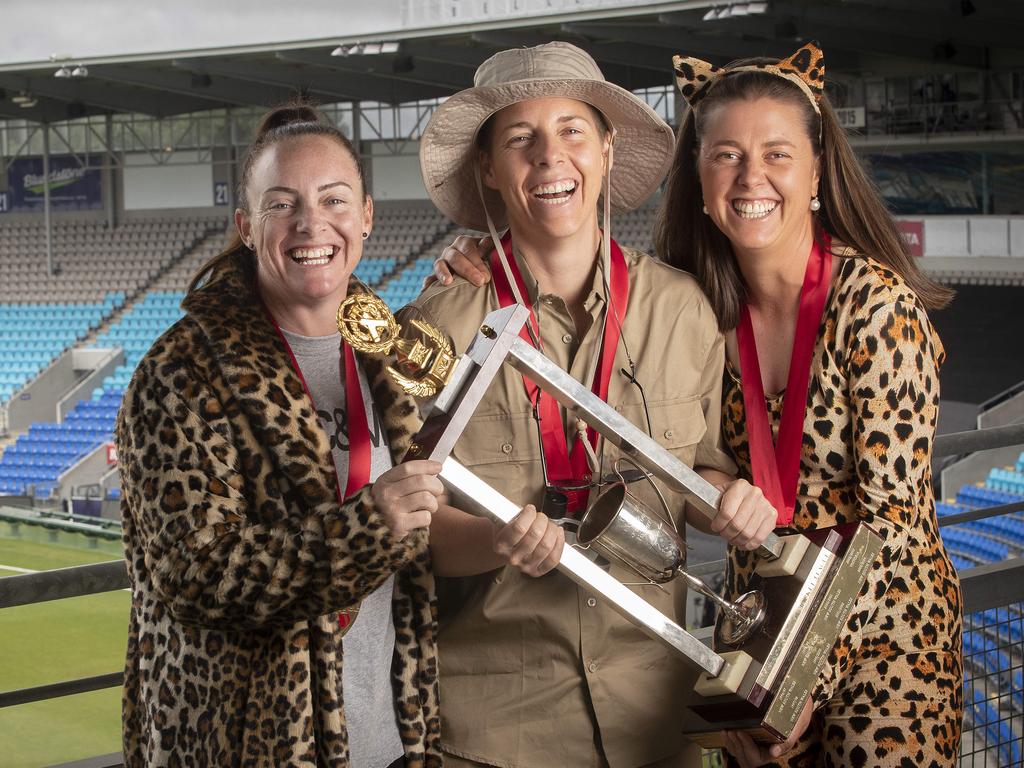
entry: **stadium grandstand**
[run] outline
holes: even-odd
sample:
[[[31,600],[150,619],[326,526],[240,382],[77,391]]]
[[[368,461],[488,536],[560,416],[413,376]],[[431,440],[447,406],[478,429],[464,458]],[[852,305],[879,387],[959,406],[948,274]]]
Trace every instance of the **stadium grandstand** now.
[[[819,40],[827,56],[829,92],[861,158],[896,216],[912,251],[927,272],[959,292],[952,306],[934,315],[947,352],[934,473],[942,534],[964,583],[966,684],[962,766],[1013,766],[1024,760],[1024,321],[1024,4],[976,0],[799,0],[642,2],[638,0],[389,0],[349,29],[342,14],[303,25],[266,24],[283,42],[252,33],[198,47],[186,37],[170,52],[124,47],[123,39],[146,39],[145,30],[129,29],[102,50],[9,60],[0,29],[0,578],[0,764],[119,766],[119,695],[127,613],[124,570],[114,567],[3,589],[43,571],[119,559],[119,485],[112,427],[134,367],[156,338],[182,315],[180,303],[196,269],[223,247],[232,228],[239,163],[261,110],[300,93],[319,101],[362,153],[376,221],[357,274],[397,309],[417,295],[437,253],[461,231],[431,207],[419,176],[418,139],[435,105],[470,84],[475,67],[499,49],[567,39],[592,53],[609,79],[638,93],[673,126],[683,113],[670,79],[671,55],[682,52],[720,64],[740,56],[785,56],[806,40]],[[651,252],[656,198],[638,211],[612,219],[615,238]],[[706,541],[698,550],[704,574],[720,573],[722,552]],[[720,765],[709,751],[706,766]]]

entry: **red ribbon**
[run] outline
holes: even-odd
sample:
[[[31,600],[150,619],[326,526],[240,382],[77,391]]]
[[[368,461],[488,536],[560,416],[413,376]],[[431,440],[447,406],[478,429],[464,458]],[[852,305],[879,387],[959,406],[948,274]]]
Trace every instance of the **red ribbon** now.
[[[339,375],[344,380],[346,399],[346,411],[349,445],[349,460],[348,475],[343,496],[336,469],[336,491],[339,504],[369,482],[371,459],[371,443],[365,403],[354,354],[350,346],[341,338],[342,351]],[[277,321],[268,311],[268,315],[283,344],[295,371],[299,378],[308,397],[313,403],[313,397],[293,352]],[[344,629],[351,621],[350,615],[343,610],[339,615],[339,625]]]
[[[585,450],[577,436],[570,451],[567,445],[565,428],[559,404],[552,396],[539,390],[538,385],[524,375],[523,379],[526,393],[531,403],[539,401],[538,407],[541,423],[541,435],[546,459],[548,480],[558,487],[585,485],[592,480]],[[606,401],[617,348],[621,334],[620,320],[625,317],[628,304],[629,288],[628,270],[621,248],[612,239],[610,253],[610,275],[611,305],[604,311],[616,314],[607,316],[598,362],[591,389],[594,394]],[[520,271],[512,253],[511,233],[506,233],[502,240],[502,245],[514,279],[530,313],[529,321],[539,344],[541,338],[539,325]],[[517,303],[497,253],[492,253],[491,260],[492,277],[500,307],[504,307]],[[573,514],[585,508],[589,489],[565,492],[568,499],[567,510]],[[596,448],[599,434],[589,427],[587,433],[592,447]],[[534,343],[525,325],[519,335],[529,343]]]
[[[831,255],[829,238],[825,235],[822,243],[814,239],[801,289],[798,315],[777,442],[773,443],[755,339],[748,307],[743,304],[737,331],[737,337],[742,377],[742,388],[753,480],[777,510],[777,526],[789,525],[793,520],[812,356],[831,279]]]

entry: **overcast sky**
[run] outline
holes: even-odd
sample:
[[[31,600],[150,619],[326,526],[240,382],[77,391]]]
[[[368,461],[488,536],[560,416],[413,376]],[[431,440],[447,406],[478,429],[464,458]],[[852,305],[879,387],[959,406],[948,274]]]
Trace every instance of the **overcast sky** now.
[[[0,0],[0,64],[47,60],[53,52],[74,58],[133,53],[144,53],[245,44],[281,42],[378,33],[400,29],[401,0],[171,0]]]

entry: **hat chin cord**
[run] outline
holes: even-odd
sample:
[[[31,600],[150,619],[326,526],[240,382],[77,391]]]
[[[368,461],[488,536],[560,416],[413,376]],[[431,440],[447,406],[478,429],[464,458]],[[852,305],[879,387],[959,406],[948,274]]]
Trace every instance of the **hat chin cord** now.
[[[602,281],[608,303],[608,308],[602,318],[601,338],[603,339],[609,316],[613,315],[616,323],[621,330],[622,321],[612,295],[609,280],[610,269],[611,219],[610,191],[615,133],[612,129],[608,148],[607,169],[603,178],[603,221],[601,247],[602,273]],[[474,170],[474,178],[485,215],[489,232],[494,248],[517,303],[527,306],[512,272],[499,235],[487,206],[479,165]],[[600,472],[600,460],[587,438],[587,424],[580,419],[576,419],[576,427],[587,455],[588,463],[594,473]],[[600,344],[589,364],[588,380],[593,380],[599,361]],[[526,327],[536,347],[540,348],[540,339],[536,338],[531,323],[527,323]],[[635,368],[627,347],[625,349],[631,368]],[[620,336],[622,342],[625,346],[625,339]],[[598,438],[603,444],[603,438]]]
[[[611,295],[609,281],[611,236],[610,231],[611,218],[610,205],[610,179],[613,160],[613,150],[616,133],[612,129],[608,150],[607,169],[603,178],[603,219],[601,252],[603,285],[611,307]],[[489,232],[494,248],[517,303],[527,306],[517,282],[514,278],[499,236],[491,215],[487,207],[479,165],[474,170],[474,178],[478,193],[484,212]],[[621,327],[621,321],[616,310],[616,320]],[[607,313],[603,322],[607,323]],[[596,359],[594,365],[596,371]]]

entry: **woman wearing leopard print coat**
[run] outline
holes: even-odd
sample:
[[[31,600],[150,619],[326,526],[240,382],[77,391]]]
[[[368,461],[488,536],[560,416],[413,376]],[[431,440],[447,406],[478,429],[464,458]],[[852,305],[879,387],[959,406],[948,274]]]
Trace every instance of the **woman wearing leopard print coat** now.
[[[823,91],[824,65],[822,53],[813,43],[784,61],[752,60],[717,68],[695,59],[676,58],[676,75],[684,97],[690,102],[664,198],[657,240],[661,256],[698,276],[728,337],[722,428],[742,473],[779,498],[781,526],[803,531],[858,520],[874,527],[886,541],[790,741],[766,749],[741,733],[726,734],[732,765],[839,766],[952,766],[958,757],[962,708],[961,596],[958,578],[939,537],[929,468],[939,395],[938,368],[945,354],[926,313],[947,303],[952,293],[925,278],[914,263],[894,224],[857,161]],[[752,553],[731,548],[726,587],[736,596],[747,590],[753,575]]]
[[[125,397],[116,433],[122,473],[124,539],[132,596],[123,706],[125,765],[438,767],[440,763],[433,592],[425,528],[442,492],[434,462],[412,462],[389,469],[401,457],[417,424],[415,404],[390,387],[379,366],[339,348],[334,315],[346,293],[367,290],[351,277],[372,223],[372,203],[365,193],[357,155],[340,131],[307,106],[277,109],[265,117],[243,170],[236,221],[240,237],[201,271],[183,303],[186,315],[158,340],[140,364]],[[335,414],[330,438],[324,428]]]

